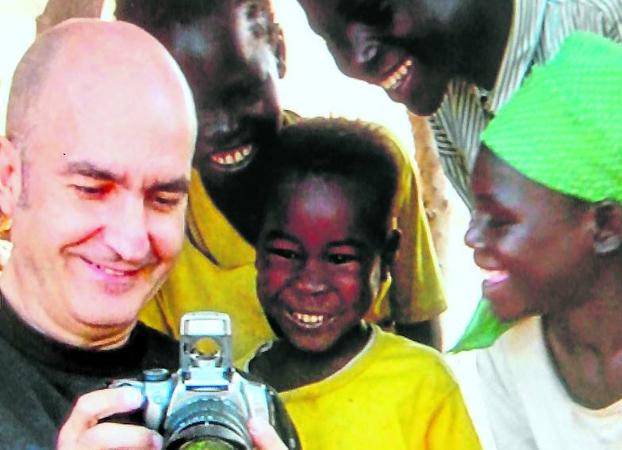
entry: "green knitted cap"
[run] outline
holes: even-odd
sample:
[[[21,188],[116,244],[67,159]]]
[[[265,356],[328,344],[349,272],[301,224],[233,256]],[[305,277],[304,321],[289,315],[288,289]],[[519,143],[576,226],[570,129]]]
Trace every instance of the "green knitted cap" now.
[[[622,45],[591,33],[577,32],[566,39],[556,57],[544,66],[535,67],[524,84],[491,122],[482,135],[483,142],[498,156],[527,177],[554,190],[592,202],[611,199],[622,203]]]

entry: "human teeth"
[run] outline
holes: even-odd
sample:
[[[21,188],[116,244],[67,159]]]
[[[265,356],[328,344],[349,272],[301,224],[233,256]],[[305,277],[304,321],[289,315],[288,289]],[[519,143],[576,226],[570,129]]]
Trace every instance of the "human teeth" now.
[[[252,153],[252,149],[251,145],[244,145],[246,146],[241,146],[227,152],[222,152],[217,154],[213,154],[210,156],[211,160],[219,164],[224,165],[232,165],[237,164],[241,162]]]
[[[383,80],[379,84],[386,90],[392,90],[399,86],[399,85],[403,79],[408,73],[413,63],[412,59],[408,58],[397,68]]]
[[[319,325],[320,324],[324,321],[324,315],[307,314],[294,312],[296,313],[293,313],[294,318],[303,323],[308,324],[315,324]]]
[[[98,269],[102,270],[105,273],[109,275],[118,276],[122,276],[126,274],[125,272],[98,265],[97,264]]]

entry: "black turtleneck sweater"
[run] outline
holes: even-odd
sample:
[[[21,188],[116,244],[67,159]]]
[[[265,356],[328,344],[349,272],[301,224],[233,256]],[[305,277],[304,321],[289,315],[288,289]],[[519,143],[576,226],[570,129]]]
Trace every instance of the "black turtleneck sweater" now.
[[[174,371],[178,365],[178,345],[176,341],[140,323],[135,327],[126,345],[116,349],[103,351],[88,350],[63,344],[40,333],[22,321],[0,294],[0,450],[28,450],[55,449],[58,430],[65,420],[74,401],[82,394],[105,387],[106,383],[113,379],[138,376],[143,369],[162,367]]]

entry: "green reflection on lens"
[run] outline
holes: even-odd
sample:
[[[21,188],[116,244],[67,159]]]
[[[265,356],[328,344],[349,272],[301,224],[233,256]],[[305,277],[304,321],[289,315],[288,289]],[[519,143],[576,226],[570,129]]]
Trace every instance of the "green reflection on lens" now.
[[[180,448],[180,450],[236,450],[236,447],[226,442],[220,440],[212,439],[199,439],[183,444]]]

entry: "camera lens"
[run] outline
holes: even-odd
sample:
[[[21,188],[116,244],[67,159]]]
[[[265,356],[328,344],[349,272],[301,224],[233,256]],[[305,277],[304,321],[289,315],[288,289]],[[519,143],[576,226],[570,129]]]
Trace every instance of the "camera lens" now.
[[[238,450],[234,446],[226,442],[220,440],[210,439],[199,439],[192,442],[182,444],[179,450]]]
[[[232,402],[208,397],[195,397],[193,400],[181,406],[172,413],[165,423],[165,430],[166,448],[170,450],[187,449],[199,450],[198,449],[248,450],[252,449],[252,442],[245,425],[245,420]]]

